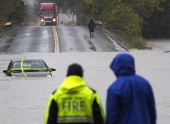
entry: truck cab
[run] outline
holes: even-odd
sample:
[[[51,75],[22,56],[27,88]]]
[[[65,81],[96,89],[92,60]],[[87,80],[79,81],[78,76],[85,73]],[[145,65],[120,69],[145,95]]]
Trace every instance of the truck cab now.
[[[40,3],[40,10],[39,14],[40,18],[40,25],[44,26],[47,25],[57,25],[57,16],[56,7],[56,3]]]

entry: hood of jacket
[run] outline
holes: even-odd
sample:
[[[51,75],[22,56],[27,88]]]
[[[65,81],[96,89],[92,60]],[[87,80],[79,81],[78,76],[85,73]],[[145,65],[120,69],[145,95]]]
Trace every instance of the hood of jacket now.
[[[80,92],[86,85],[86,82],[82,77],[74,75],[70,75],[72,76],[68,76],[63,82],[60,86],[61,87],[59,87],[62,92],[72,94]]]
[[[118,54],[113,60],[110,65],[110,67],[117,77],[120,76],[131,75],[135,74],[135,66],[134,59],[130,54],[124,53],[120,53],[122,54]]]

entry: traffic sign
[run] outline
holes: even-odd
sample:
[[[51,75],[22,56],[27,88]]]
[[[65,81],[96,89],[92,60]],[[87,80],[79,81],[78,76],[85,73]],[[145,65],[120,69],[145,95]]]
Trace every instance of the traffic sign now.
[[[107,25],[107,22],[106,21],[102,21],[102,25]]]
[[[4,26],[5,26],[5,23],[1,22],[1,25]]]

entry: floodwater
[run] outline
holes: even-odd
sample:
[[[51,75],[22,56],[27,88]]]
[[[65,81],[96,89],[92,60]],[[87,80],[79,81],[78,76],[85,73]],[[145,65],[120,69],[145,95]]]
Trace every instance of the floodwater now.
[[[0,52],[0,103],[0,124],[43,124],[43,118],[49,95],[58,87],[65,78],[66,72],[68,65],[76,62],[82,65],[84,69],[84,78],[89,86],[95,89],[99,92],[104,109],[105,110],[106,91],[109,86],[116,78],[113,73],[109,67],[111,60],[120,52],[92,52],[60,53],[6,53]],[[156,101],[157,115],[157,124],[168,124],[170,121],[170,88],[169,83],[170,67],[169,69],[170,61],[169,62],[170,55],[170,40],[153,40],[148,42],[148,46],[152,48],[152,50],[142,50],[130,49],[129,52],[135,58],[136,62],[136,73],[146,78],[151,84],[153,88],[155,96]],[[5,76],[2,70],[6,69],[11,59],[22,58],[41,58],[47,63],[49,67],[56,68],[56,72],[53,72],[53,77],[18,77],[14,78]],[[120,45],[114,44],[119,51],[123,51]],[[107,39],[111,39],[109,35],[107,35]],[[2,39],[0,45],[3,45]]]
[[[0,53],[0,100],[0,124],[43,124],[43,118],[49,95],[58,87],[65,78],[67,67],[71,64],[75,62],[81,64],[84,69],[84,78],[89,86],[97,90],[101,98],[102,103],[105,111],[105,107],[106,91],[109,86],[116,78],[112,72],[109,67],[111,60],[120,52],[112,52],[82,53],[77,53]],[[168,61],[170,57],[170,53],[163,50],[154,51],[152,50],[143,50],[139,51],[133,50],[129,52],[135,58],[136,62],[135,61],[136,69],[136,73],[146,78],[151,84],[153,88],[155,96],[156,102],[157,114],[158,118],[157,120],[157,124],[168,124],[170,121],[170,90],[169,79],[170,71],[169,64],[170,66],[170,61]],[[23,78],[15,77],[6,77],[2,71],[7,68],[8,64],[11,59],[18,58],[24,58],[22,57],[33,58],[41,58],[51,67],[56,68],[56,71],[54,72],[52,77],[21,77]]]

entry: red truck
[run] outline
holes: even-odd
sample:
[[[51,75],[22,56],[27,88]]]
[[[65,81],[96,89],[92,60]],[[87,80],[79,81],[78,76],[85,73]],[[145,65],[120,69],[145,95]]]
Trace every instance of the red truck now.
[[[56,3],[40,3],[40,10],[39,14],[40,18],[40,25],[44,26],[49,24],[52,25],[57,25],[57,17],[56,6],[57,8]]]

